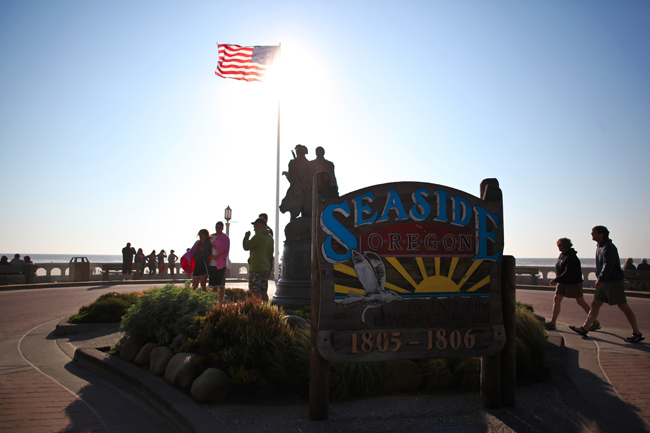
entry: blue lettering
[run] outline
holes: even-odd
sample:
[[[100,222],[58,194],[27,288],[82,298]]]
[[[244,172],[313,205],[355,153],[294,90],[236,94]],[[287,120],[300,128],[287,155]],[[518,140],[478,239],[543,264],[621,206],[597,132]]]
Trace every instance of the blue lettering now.
[[[447,222],[448,220],[446,206],[446,200],[449,193],[445,191],[437,190],[433,193],[438,197],[437,208],[437,217],[433,220],[438,221]]]
[[[476,260],[497,260],[501,254],[502,250],[490,256],[487,255],[487,242],[489,238],[493,243],[498,241],[494,231],[487,231],[487,220],[489,219],[497,229],[500,225],[500,216],[493,214],[479,206],[475,206],[478,223],[478,230],[477,234],[478,238],[478,246],[477,255],[473,258]]]
[[[377,217],[377,212],[374,213],[369,219],[365,220],[363,218],[363,214],[369,214],[373,211],[368,205],[364,205],[362,201],[367,200],[370,202],[374,202],[374,196],[371,190],[366,193],[353,198],[352,201],[354,203],[355,211],[354,218],[355,222],[354,226],[357,227],[361,225],[374,223]]]
[[[345,217],[350,216],[350,209],[347,200],[339,204],[330,204],[323,210],[320,221],[322,229],[329,235],[325,240],[322,246],[322,252],[326,260],[331,263],[339,263],[350,259],[352,249],[358,249],[356,239],[334,216],[335,211],[340,213]],[[333,239],[348,251],[343,254],[339,254],[334,251],[332,244]]]
[[[451,223],[452,225],[463,226],[467,225],[472,219],[471,204],[468,200],[458,196],[452,196],[452,216],[453,220]]]
[[[431,205],[423,198],[429,196],[429,192],[428,188],[420,188],[415,191],[412,195],[412,199],[414,204],[409,214],[414,221],[423,221],[430,215],[431,211]]]
[[[394,189],[389,189],[387,196],[386,204],[384,208],[383,212],[381,216],[376,222],[383,222],[389,219],[388,213],[394,208],[397,212],[396,221],[405,220],[410,217],[406,213],[398,193]]]

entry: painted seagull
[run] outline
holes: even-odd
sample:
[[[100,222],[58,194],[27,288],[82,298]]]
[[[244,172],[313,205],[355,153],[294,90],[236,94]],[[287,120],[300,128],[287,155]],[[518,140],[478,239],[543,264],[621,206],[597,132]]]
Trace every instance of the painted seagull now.
[[[363,255],[355,250],[351,250],[351,258],[356,275],[367,294],[361,295],[350,291],[347,296],[342,302],[343,306],[347,307],[355,305],[361,305],[362,310],[361,315],[361,322],[365,323],[365,314],[368,309],[372,308],[376,308],[393,301],[398,301],[402,300],[401,296],[395,292],[391,291],[386,291],[384,287],[386,279],[386,269],[380,257],[375,252],[368,252]]]

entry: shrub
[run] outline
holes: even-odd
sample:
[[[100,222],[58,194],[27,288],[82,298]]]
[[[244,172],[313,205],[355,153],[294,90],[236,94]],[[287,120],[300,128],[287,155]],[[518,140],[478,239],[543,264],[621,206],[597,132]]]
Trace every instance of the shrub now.
[[[304,308],[303,309],[294,311],[293,315],[300,317],[308,321],[311,321],[311,308],[312,307],[308,306]]]
[[[241,289],[237,288],[225,288],[224,302],[237,302],[242,301],[248,298],[252,297],[252,293],[248,290]]]
[[[276,385],[277,389],[304,387],[309,365],[309,357],[305,357],[301,342],[297,337],[297,331],[293,331],[286,322],[284,313],[276,307],[255,298],[248,298],[238,304],[230,303],[215,306],[205,317],[197,317],[188,330],[188,337],[176,351],[177,353],[187,351],[198,354],[196,365],[199,373],[210,367],[215,367],[227,372],[236,388],[242,388],[266,392],[271,390],[271,385]],[[296,370],[302,373],[295,374]]]
[[[416,360],[423,372],[423,390],[429,392],[438,392],[461,391],[466,392],[479,390],[480,380],[480,358],[430,358],[432,359]]]
[[[356,397],[363,397],[381,394],[384,390],[383,385],[388,362],[358,362],[335,362],[330,364],[330,397],[334,400],[339,400]]]
[[[100,296],[97,300],[90,304],[80,308],[78,314],[71,316],[68,322],[73,324],[90,323],[107,323],[120,322],[122,318],[131,306],[135,304],[140,293],[134,292],[124,293],[110,292]]]
[[[149,290],[144,293],[122,319],[121,328],[125,333],[125,337],[139,336],[146,342],[151,342],[161,345],[170,345],[174,339],[187,332],[188,327],[193,323],[196,316],[203,316],[214,306],[215,294],[210,292],[192,291],[188,280],[182,288],[176,287],[171,283],[162,287]]]
[[[545,379],[549,373],[544,361],[547,347],[547,339],[542,325],[532,312],[525,307],[518,305],[516,311],[516,368],[518,380],[525,381],[537,381]]]

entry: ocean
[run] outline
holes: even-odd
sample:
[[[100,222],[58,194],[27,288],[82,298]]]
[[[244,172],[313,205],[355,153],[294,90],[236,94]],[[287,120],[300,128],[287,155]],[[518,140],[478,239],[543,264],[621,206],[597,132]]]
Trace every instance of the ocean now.
[[[22,256],[29,255],[34,263],[69,263],[72,257],[86,257],[91,263],[121,263],[122,259],[122,255],[85,255],[81,254],[77,255],[65,254],[22,254]],[[516,258],[516,266],[543,266],[545,267],[554,266],[558,258]],[[595,267],[595,259],[591,257],[589,258],[580,258],[583,267]],[[641,258],[635,258],[633,263],[637,264],[641,262]],[[9,254],[5,253],[0,255],[6,255],[11,260],[14,254]],[[626,259],[621,258],[621,266]]]

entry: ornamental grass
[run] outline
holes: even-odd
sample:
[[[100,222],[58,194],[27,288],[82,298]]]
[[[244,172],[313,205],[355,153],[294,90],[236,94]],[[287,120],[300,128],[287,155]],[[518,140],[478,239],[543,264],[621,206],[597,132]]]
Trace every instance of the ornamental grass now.
[[[188,338],[175,350],[177,353],[186,352],[196,353],[195,364],[199,374],[208,368],[215,367],[227,372],[235,389],[266,393],[274,390],[301,389],[306,387],[309,368],[309,349],[304,347],[304,339],[309,332],[301,329],[292,330],[287,323],[285,314],[278,308],[255,298],[248,298],[241,302],[217,305],[204,317],[197,317],[187,331]]]

